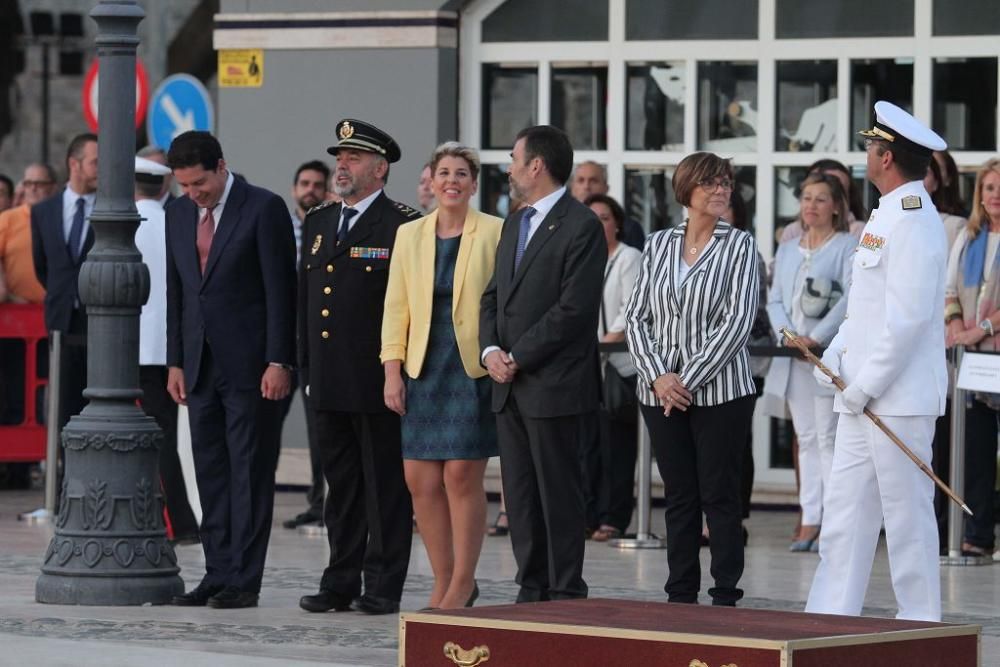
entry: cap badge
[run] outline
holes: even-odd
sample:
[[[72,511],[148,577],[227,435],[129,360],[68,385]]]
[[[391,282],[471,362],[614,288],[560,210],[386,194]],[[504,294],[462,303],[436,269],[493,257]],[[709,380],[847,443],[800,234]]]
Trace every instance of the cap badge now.
[[[321,247],[322,241],[322,234],[317,234],[314,240],[311,250],[311,254],[316,255]]]
[[[922,208],[922,202],[920,197],[916,195],[909,195],[902,198],[902,210],[913,210]]]
[[[339,131],[339,136],[341,140],[346,140],[353,136],[355,131],[352,125],[347,120],[341,124]]]

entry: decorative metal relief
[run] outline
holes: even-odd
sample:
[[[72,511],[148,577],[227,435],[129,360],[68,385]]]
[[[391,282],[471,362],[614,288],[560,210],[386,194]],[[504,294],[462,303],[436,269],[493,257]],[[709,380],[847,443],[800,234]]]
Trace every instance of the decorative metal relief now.
[[[63,446],[68,450],[79,451],[89,448],[100,450],[106,447],[117,452],[130,452],[138,448],[147,449],[158,448],[163,436],[161,432],[124,433],[85,433],[64,431],[62,437]]]
[[[158,528],[158,521],[156,495],[152,485],[148,479],[143,477],[136,484],[136,490],[131,499],[130,506],[131,516],[134,526],[139,530],[153,530]]]
[[[697,659],[692,659],[689,664],[689,667],[711,667],[706,663]],[[729,663],[724,665],[720,665],[719,667],[739,667],[734,663]]]
[[[95,479],[89,483],[83,502],[83,520],[82,527],[88,530],[92,529],[107,530],[111,525],[114,513],[113,502],[107,493],[107,482]]]

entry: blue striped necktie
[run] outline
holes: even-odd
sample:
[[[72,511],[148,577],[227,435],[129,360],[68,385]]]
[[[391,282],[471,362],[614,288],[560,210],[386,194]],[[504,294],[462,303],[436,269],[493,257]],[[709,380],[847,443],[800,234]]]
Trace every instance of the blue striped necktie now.
[[[523,212],[521,217],[518,240],[516,249],[514,270],[517,270],[525,252],[531,225],[531,219],[537,211],[531,207],[526,207]]]

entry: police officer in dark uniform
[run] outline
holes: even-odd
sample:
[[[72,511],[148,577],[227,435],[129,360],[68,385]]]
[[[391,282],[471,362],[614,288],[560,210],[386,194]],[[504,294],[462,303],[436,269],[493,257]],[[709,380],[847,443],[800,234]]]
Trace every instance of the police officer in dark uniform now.
[[[421,216],[416,210],[390,200],[383,191],[391,163],[400,160],[400,148],[390,136],[368,123],[346,118],[337,125],[338,142],[327,151],[336,157],[333,189],[344,201],[311,208],[304,221],[299,286],[299,366],[308,370],[310,398],[315,412],[315,429],[329,491],[324,511],[331,557],[322,577],[318,594],[301,597],[300,607],[311,612],[356,610],[371,614],[397,613],[408,566],[412,536],[412,506],[403,475],[399,416],[386,408],[383,397],[384,374],[380,360],[381,323],[391,255],[398,225]]]

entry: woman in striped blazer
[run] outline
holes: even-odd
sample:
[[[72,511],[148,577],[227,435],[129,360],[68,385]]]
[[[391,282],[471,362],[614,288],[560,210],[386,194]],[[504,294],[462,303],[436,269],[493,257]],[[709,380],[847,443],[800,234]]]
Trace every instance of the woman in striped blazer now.
[[[687,208],[688,218],[682,225],[650,235],[643,252],[637,282],[626,309],[626,334],[631,356],[639,376],[638,393],[665,489],[669,576],[665,588],[670,602],[696,603],[700,585],[699,544],[703,511],[711,537],[711,572],[716,584],[708,591],[716,605],[734,605],[744,594],[737,586],[744,567],[740,489],[744,444],[751,426],[755,391],[746,343],[757,311],[759,279],[754,238],[719,218],[728,206],[734,175],[730,162],[710,153],[695,153],[680,161],[672,179],[676,200]]]

